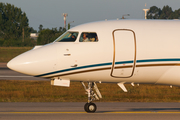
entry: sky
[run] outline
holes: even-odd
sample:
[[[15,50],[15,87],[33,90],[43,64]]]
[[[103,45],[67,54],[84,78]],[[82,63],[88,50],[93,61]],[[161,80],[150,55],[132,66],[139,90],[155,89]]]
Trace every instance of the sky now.
[[[29,26],[35,28],[33,29],[38,30],[39,25],[42,24],[44,29],[45,28],[56,28],[62,27],[64,26],[64,22],[62,14],[64,13],[68,13],[67,22],[68,23],[73,21],[75,22],[71,23],[71,27],[76,26],[80,24],[96,21],[105,20],[105,19],[110,20],[119,18],[123,18],[121,17],[126,14],[130,14],[130,16],[125,16],[125,18],[132,19],[144,19],[144,13],[142,9],[146,8],[147,9],[148,9],[152,6],[157,6],[157,7],[162,9],[166,5],[170,6],[173,10],[176,10],[180,8],[180,0],[0,0],[0,2],[13,4],[15,6],[19,8],[24,12],[25,12],[29,20]]]

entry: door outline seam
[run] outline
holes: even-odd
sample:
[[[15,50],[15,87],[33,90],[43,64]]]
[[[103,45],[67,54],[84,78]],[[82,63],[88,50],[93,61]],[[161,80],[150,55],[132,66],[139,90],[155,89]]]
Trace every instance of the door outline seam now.
[[[112,64],[110,76],[116,78],[129,78],[133,76],[135,70],[136,64],[136,59],[137,53],[136,49],[137,51],[136,37],[135,32],[133,30],[129,29],[116,29],[112,32],[113,40],[113,63]],[[114,33],[117,31],[129,31],[133,33],[134,39],[134,48],[135,46],[134,55],[134,60],[133,69],[131,75],[126,77],[122,77],[114,76],[113,73],[114,68],[115,64],[115,51],[116,53],[115,48],[115,40]]]

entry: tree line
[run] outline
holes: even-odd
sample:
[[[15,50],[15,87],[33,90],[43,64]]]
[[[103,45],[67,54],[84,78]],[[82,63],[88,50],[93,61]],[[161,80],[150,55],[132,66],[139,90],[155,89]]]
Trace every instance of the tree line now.
[[[39,35],[37,40],[37,44],[40,45],[42,45],[53,42],[53,41],[65,32],[66,32],[66,29],[61,27],[59,29],[55,28],[49,29],[50,28],[44,29],[43,30],[43,25],[40,25],[39,28]]]
[[[39,32],[38,30],[39,36],[37,40],[35,40],[30,38],[30,33],[36,33],[38,32],[31,27],[29,27],[29,20],[25,12],[22,11],[21,8],[15,7],[15,6],[8,3],[4,3],[0,2],[0,46],[28,46],[43,45],[49,43],[53,41],[67,30],[61,27],[59,29],[55,28],[49,29],[44,29],[42,24],[39,27]]]
[[[22,45],[22,43],[26,46],[30,44],[26,42],[25,39],[29,38],[29,35],[31,31],[31,28],[29,28],[29,21],[27,17],[25,12],[21,12],[23,11],[21,9],[16,7],[13,5],[6,3],[8,4],[5,4],[1,2],[0,5],[0,46],[5,46],[14,45],[18,46]]]
[[[0,2],[0,46],[28,46],[43,45],[52,42],[58,37],[63,34],[66,30],[65,28],[59,27],[59,29],[55,28],[49,29],[48,27],[47,29],[43,28],[43,25],[39,25],[39,29],[38,31],[39,36],[38,36],[37,40],[31,39],[30,37],[30,33],[37,33],[36,29],[35,31],[32,27],[29,27],[29,20],[25,12],[22,11],[21,8],[16,7],[13,5],[6,3],[7,4]],[[167,5],[162,8],[162,9],[155,6],[150,7],[150,9],[147,14],[147,18],[150,19],[180,19],[180,9],[173,11],[172,8]]]
[[[150,7],[150,9],[147,14],[147,19],[180,19],[180,9],[173,11],[171,7],[167,5],[162,8],[162,9],[155,6]]]

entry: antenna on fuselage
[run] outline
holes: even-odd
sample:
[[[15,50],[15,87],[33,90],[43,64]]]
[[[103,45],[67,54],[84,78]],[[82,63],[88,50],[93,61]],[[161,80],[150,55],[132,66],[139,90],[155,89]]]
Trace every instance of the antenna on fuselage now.
[[[126,14],[122,15],[122,18],[120,19],[125,19],[124,15],[125,16],[130,16],[130,14]]]

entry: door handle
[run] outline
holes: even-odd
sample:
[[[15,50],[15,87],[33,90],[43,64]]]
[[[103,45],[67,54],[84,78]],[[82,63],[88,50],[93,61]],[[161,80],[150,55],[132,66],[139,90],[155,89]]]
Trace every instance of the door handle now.
[[[72,54],[64,54],[64,56],[70,56]]]
[[[70,67],[77,67],[79,65],[75,64]]]

